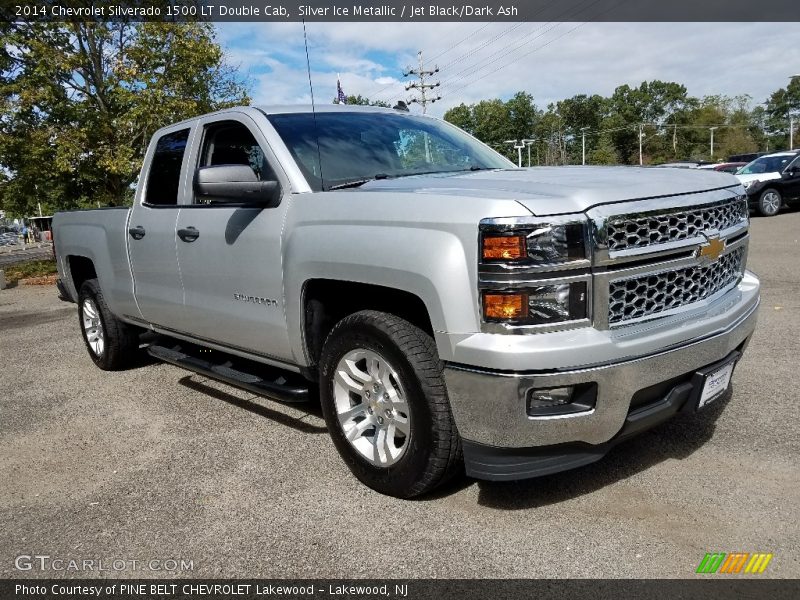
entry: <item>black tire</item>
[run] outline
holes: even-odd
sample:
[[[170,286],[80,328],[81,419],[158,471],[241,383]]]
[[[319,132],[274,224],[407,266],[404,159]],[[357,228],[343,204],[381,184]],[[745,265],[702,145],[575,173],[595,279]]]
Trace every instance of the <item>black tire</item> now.
[[[784,202],[779,191],[774,188],[767,188],[760,194],[758,204],[758,210],[761,215],[767,217],[775,216],[779,211]]]
[[[394,315],[375,311],[361,311],[342,319],[329,334],[323,346],[320,362],[320,393],[322,410],[331,436],[339,453],[354,475],[367,486],[381,493],[400,498],[409,498],[426,493],[449,480],[461,471],[463,464],[461,442],[452,415],[443,374],[443,364],[438,355],[434,340],[419,328]],[[362,457],[346,438],[338,417],[334,397],[334,376],[340,360],[355,349],[365,349],[380,354],[393,366],[402,384],[411,413],[410,432],[404,452],[397,462],[387,467],[377,466]]]
[[[130,365],[138,355],[139,338],[137,329],[122,322],[111,312],[105,300],[97,279],[91,279],[84,282],[80,289],[78,302],[79,312],[79,324],[86,347],[92,360],[101,370],[120,370]],[[84,326],[84,319],[88,317],[86,311],[95,306],[103,339],[102,351],[98,350],[90,344],[88,331]],[[92,303],[87,307],[87,300]]]

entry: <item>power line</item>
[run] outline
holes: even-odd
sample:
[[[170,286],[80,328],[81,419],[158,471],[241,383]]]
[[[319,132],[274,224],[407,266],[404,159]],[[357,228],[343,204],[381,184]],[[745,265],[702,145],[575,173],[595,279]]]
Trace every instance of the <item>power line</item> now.
[[[532,50],[521,55],[510,62],[495,69],[494,70],[483,75],[454,90],[448,90],[448,93],[452,95],[479,81],[492,74],[494,74],[503,69],[509,66],[518,60],[525,57],[546,47],[578,29],[588,23],[584,22],[569,30],[563,34],[536,48],[532,49]]]
[[[451,86],[465,79],[488,69],[495,63],[521,49],[532,41],[541,38],[561,25],[561,21],[550,21],[539,26],[513,41],[500,48],[491,54],[451,76],[443,82],[443,86]],[[557,17],[570,19],[587,10],[602,0],[585,0],[580,5],[571,7]],[[543,31],[530,40],[528,39],[539,31]],[[507,64],[511,64],[522,57],[518,57]],[[525,56],[530,53],[521,55]]]
[[[583,22],[548,42],[516,57],[508,63],[498,67],[492,71],[481,76],[454,90],[447,89],[447,94],[453,94],[464,89],[473,83],[501,70],[523,58],[546,47],[587,24],[587,22]],[[498,57],[494,60],[474,72],[476,73],[485,70],[490,66],[499,60],[519,49],[522,46],[518,46]],[[617,8],[629,0],[622,0],[610,7],[595,14],[592,18],[596,19],[599,16]],[[602,0],[594,0],[587,5],[580,7],[577,12],[572,14],[567,18],[571,19]],[[558,17],[563,18],[567,11]],[[549,28],[548,32],[556,27]],[[466,76],[461,78],[463,80]]]
[[[477,47],[470,50],[447,63],[442,69],[472,56],[484,48],[490,45],[497,40],[529,22],[523,21],[517,23],[495,35],[482,43]],[[479,28],[446,50],[429,59],[432,61],[446,54],[484,29],[494,23],[497,19],[494,19]],[[384,92],[397,84],[393,82],[379,89],[371,94],[373,99],[377,99]],[[552,0],[531,16],[533,17],[543,12],[550,6],[557,3],[560,0]],[[481,62],[479,60],[473,67]],[[521,41],[524,37],[517,40]]]

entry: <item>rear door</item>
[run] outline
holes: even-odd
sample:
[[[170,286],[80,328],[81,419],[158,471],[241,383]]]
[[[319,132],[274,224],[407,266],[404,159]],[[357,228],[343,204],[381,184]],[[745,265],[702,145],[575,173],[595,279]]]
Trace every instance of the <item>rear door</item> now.
[[[185,298],[182,329],[195,337],[279,359],[292,359],[286,325],[282,282],[281,241],[282,228],[289,202],[285,195],[275,208],[255,208],[246,204],[239,205],[204,203],[190,192],[190,201],[181,209],[177,224],[177,257]],[[243,113],[227,113],[200,120],[192,151],[191,169],[217,165],[248,165],[262,181],[277,180],[286,191],[288,184],[263,135],[252,119]]]
[[[165,131],[150,147],[145,162],[150,168],[142,174],[142,180],[128,221],[126,234],[134,284],[134,294],[141,316],[145,321],[166,328],[176,329],[180,324],[183,310],[183,291],[180,283],[176,253],[176,223],[184,190],[184,175],[188,154],[186,150],[190,140],[191,128],[184,126]]]

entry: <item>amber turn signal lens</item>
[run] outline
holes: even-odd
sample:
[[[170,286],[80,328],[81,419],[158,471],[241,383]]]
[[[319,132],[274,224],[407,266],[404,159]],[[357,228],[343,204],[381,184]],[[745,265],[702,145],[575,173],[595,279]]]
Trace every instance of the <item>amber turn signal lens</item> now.
[[[527,294],[501,294],[487,293],[483,297],[484,318],[494,320],[521,320],[527,318],[528,314],[528,301]]]
[[[484,260],[518,260],[526,258],[526,250],[525,237],[521,235],[516,235],[512,236],[485,236],[483,239],[482,256]]]

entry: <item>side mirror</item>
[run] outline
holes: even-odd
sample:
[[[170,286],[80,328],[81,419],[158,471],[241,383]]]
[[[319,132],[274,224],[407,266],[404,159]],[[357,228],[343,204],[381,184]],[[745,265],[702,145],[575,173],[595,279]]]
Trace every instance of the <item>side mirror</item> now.
[[[257,176],[251,167],[244,165],[215,165],[197,169],[194,180],[194,193],[200,198],[216,203],[244,203],[267,208],[276,206],[280,198],[280,188],[277,181],[259,181]]]

